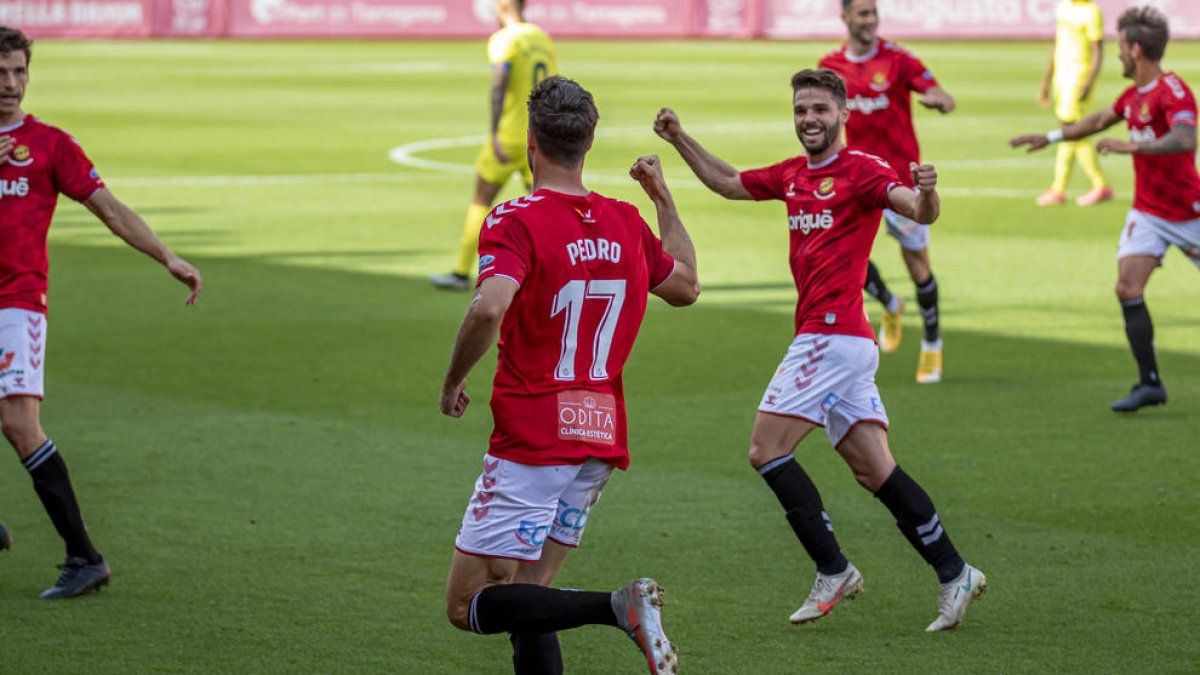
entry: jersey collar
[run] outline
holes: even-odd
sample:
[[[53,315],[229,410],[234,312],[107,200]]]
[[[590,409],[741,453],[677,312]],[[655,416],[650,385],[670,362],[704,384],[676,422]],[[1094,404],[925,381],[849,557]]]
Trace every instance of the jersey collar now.
[[[0,133],[12,131],[23,126],[26,121],[30,116],[27,113],[21,120],[14,124],[6,127],[0,127]]]
[[[864,63],[874,58],[878,55],[881,42],[881,39],[877,39],[876,43],[868,53],[861,56],[854,56],[849,50],[848,43],[844,54],[846,60],[852,63]]]
[[[1160,75],[1160,77],[1149,83],[1137,89],[1140,94],[1145,94],[1155,89],[1158,85],[1160,80],[1162,79],[1163,75]]]
[[[811,170],[824,168],[835,162],[840,157],[840,152],[816,164],[808,163],[807,168]]]

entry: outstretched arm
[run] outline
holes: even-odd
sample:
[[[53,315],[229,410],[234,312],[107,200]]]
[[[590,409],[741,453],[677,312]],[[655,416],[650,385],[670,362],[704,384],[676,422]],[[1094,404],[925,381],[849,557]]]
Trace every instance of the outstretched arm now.
[[[940,198],[936,190],[937,178],[935,167],[930,164],[921,164],[911,163],[910,168],[916,190],[901,186],[893,188],[888,195],[893,210],[921,224],[928,225],[936,221],[940,214]]]
[[[1197,128],[1189,124],[1180,123],[1172,127],[1169,132],[1162,137],[1154,140],[1137,142],[1108,138],[1100,140],[1097,144],[1097,150],[1103,153],[1136,154],[1174,154],[1195,152],[1197,145]]]
[[[1016,148],[1028,145],[1028,153],[1044,148],[1052,143],[1064,140],[1079,140],[1100,132],[1110,127],[1122,119],[1110,108],[1106,107],[1088,116],[1077,122],[1063,125],[1060,129],[1056,129],[1044,134],[1028,134],[1015,137],[1009,141],[1011,147]]]
[[[680,219],[662,172],[660,158],[655,155],[639,157],[630,170],[630,175],[639,182],[656,207],[658,227],[664,250],[675,259],[675,269],[668,278],[650,291],[674,306],[692,305],[700,295],[695,248]]]
[[[146,254],[165,266],[175,278],[189,287],[190,291],[185,303],[189,305],[194,304],[202,288],[202,278],[200,272],[192,265],[169,249],[137,213],[115,197],[108,189],[101,188],[83,203],[94,214],[115,234],[132,247]]]
[[[662,138],[672,144],[703,184],[711,190],[728,199],[749,201],[752,197],[741,181],[740,174],[734,167],[704,149],[698,142],[683,131],[676,113],[668,108],[663,108],[655,119],[654,131]]]
[[[919,100],[919,103],[926,108],[937,110],[944,114],[952,112],[956,107],[955,99],[947,92],[939,86],[927,89]]]
[[[442,387],[439,405],[442,414],[453,417],[461,417],[470,401],[470,397],[466,392],[466,377],[495,341],[502,320],[518,289],[517,284],[511,279],[496,276],[485,279],[479,286],[459,329],[451,359]]]

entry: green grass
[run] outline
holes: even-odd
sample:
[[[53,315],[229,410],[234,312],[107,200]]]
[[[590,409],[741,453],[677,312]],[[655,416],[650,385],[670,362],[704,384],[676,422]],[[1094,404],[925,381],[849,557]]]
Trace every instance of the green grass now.
[[[459,173],[396,166],[387,150],[411,142],[479,135],[486,125],[487,70],[479,43],[39,42],[26,108],[78,136],[116,192],[206,274],[200,306],[184,308],[185,290],[74,204],[65,203],[52,230],[51,335],[44,423],[68,459],[92,532],[116,571],[109,590],[76,602],[47,604],[35,597],[53,578],[61,550],[16,460],[0,476],[0,513],[18,540],[0,559],[0,673],[510,673],[507,639],[460,634],[443,619],[443,586],[454,535],[486,444],[491,356],[470,380],[476,404],[460,422],[437,414],[436,395],[467,296],[432,292],[423,277],[449,267],[471,185],[469,140],[419,156],[460,167]],[[868,593],[821,622],[797,629],[785,621],[807,592],[813,572],[773,500],[743,457],[756,403],[790,337],[793,300],[780,204],[727,203],[705,191],[648,128],[659,106],[672,105],[702,143],[739,166],[765,165],[799,150],[790,126],[788,77],[831,45],[785,43],[563,41],[561,69],[594,91],[603,116],[588,179],[597,190],[649,206],[623,173],[638,153],[663,153],[669,179],[699,251],[704,297],[688,311],[653,305],[627,372],[634,466],[612,482],[583,543],[559,577],[564,586],[610,590],[637,575],[654,575],[672,590],[665,620],[689,673],[896,672],[1195,672],[1199,665],[1196,573],[1200,539],[1200,467],[1194,434],[1200,420],[1200,320],[1196,315],[1197,269],[1173,251],[1147,291],[1171,405],[1119,418],[1106,408],[1136,378],[1113,293],[1115,247],[1133,183],[1128,158],[1103,159],[1120,198],[1095,208],[1036,209],[1031,200],[1049,182],[1053,158],[1011,152],[1008,136],[1051,128],[1052,116],[1032,105],[1048,44],[914,44],[961,106],[949,117],[918,113],[925,157],[940,164],[945,207],[931,246],[942,290],[947,381],[931,388],[913,384],[919,326],[913,311],[900,352],[883,358],[878,380],[893,422],[891,444],[900,462],[930,490],[958,547],[991,578],[992,589],[958,632],[927,637],[922,630],[935,614],[935,580],[819,434],[804,442],[798,455],[820,486],[846,552],[866,574]],[[637,651],[614,630],[590,627],[562,635],[568,673],[642,673]],[[875,257],[895,291],[913,297],[894,242],[882,236]],[[1200,44],[1172,44],[1167,64],[1200,85]],[[1096,101],[1111,101],[1123,86],[1111,48]]]

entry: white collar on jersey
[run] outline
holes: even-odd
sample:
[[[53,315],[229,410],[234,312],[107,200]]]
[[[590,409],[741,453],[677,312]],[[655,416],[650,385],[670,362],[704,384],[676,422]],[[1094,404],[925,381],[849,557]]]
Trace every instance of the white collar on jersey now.
[[[870,60],[878,54],[879,50],[879,42],[877,42],[867,54],[860,56],[856,56],[850,53],[848,46],[845,52],[845,56],[846,60],[852,63],[862,63]]]
[[[25,121],[25,116],[20,121],[12,125],[5,127],[0,127],[0,133],[11,131],[17,129],[23,125]]]
[[[1153,81],[1141,87],[1138,87],[1138,92],[1142,94],[1148,93],[1157,87],[1160,80],[1161,76]]]
[[[840,153],[835,153],[835,154],[823,161],[817,164],[808,163],[807,168],[812,169],[819,169],[828,166],[838,159]]]

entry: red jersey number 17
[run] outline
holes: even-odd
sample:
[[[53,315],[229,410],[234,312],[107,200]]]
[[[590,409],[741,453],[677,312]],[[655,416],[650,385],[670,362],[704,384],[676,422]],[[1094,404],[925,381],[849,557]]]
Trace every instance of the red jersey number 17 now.
[[[579,336],[579,329],[584,303],[588,300],[601,300],[607,304],[592,341],[592,363],[590,369],[590,380],[608,380],[607,363],[620,312],[625,299],[626,283],[624,279],[613,280],[573,280],[564,285],[555,296],[551,319],[566,311],[561,344],[560,358],[555,370],[555,379],[559,381],[574,381],[576,377],[576,355]]]

